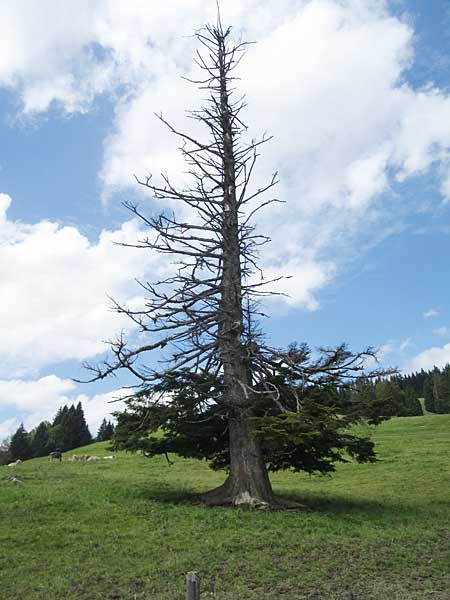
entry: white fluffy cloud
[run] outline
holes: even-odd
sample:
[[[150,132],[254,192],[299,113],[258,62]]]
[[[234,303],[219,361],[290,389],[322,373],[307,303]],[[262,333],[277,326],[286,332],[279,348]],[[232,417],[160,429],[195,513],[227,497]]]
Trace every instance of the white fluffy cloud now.
[[[64,405],[82,403],[86,419],[92,434],[95,435],[103,418],[108,417],[113,411],[123,409],[123,401],[115,401],[129,394],[129,390],[117,390],[106,393],[89,396],[79,393],[76,385],[72,380],[62,379],[54,375],[49,375],[39,379],[26,381],[18,379],[6,380],[0,380],[0,410],[11,409],[17,413],[17,417],[11,418],[0,422],[0,441],[15,431],[19,425],[19,421],[23,422],[26,429],[30,430],[44,420],[52,421],[58,409]]]
[[[172,0],[168,2],[149,2],[145,0],[134,0],[130,3],[117,0],[66,0],[62,3],[51,0],[17,0],[0,4],[0,84],[16,89],[19,93],[26,113],[46,110],[53,101],[57,101],[68,111],[86,110],[97,94],[110,90],[117,86],[131,86],[131,93],[143,82],[149,82],[175,66],[185,68],[191,61],[191,53],[185,49],[193,42],[189,37],[193,31],[216,18],[216,2],[200,0]],[[221,9],[224,20],[250,32],[259,38],[282,22],[304,4],[306,0],[279,0],[276,7],[268,0],[226,0]]]
[[[102,341],[111,338],[117,330],[130,328],[130,322],[109,309],[111,303],[106,294],[131,306],[139,303],[139,289],[133,279],[151,271],[153,278],[161,274],[163,264],[160,258],[143,250],[130,249],[115,245],[114,242],[135,242],[140,233],[139,225],[134,220],[126,222],[116,231],[102,231],[97,241],[90,241],[75,227],[62,227],[55,223],[44,221],[34,224],[12,223],[5,214],[11,199],[3,193],[0,197],[0,296],[2,300],[0,310],[0,338],[5,341],[0,348],[0,371],[3,376],[22,375],[49,364],[67,359],[82,359],[96,355],[106,349]]]
[[[415,371],[422,369],[428,370],[433,368],[435,366],[441,368],[450,363],[450,343],[440,347],[432,347],[420,353],[409,362],[408,366],[408,370]]]
[[[25,113],[44,111],[56,100],[68,112],[87,110],[96,96],[117,86],[137,86],[146,72],[150,79],[154,73],[163,71],[173,61],[184,62],[185,56],[179,45],[173,44],[174,35],[181,36],[189,33],[203,21],[204,9],[200,0],[174,0],[170,3],[150,3],[145,0],[135,0],[131,4],[116,0],[99,0],[93,4],[90,0],[68,0],[62,3],[51,0],[17,0],[13,3],[1,3],[0,10],[1,35],[0,72],[0,83],[19,91]]]
[[[77,386],[72,380],[63,380],[54,375],[49,375],[34,381],[13,380],[0,380],[0,404],[2,407],[13,406],[18,408],[25,413],[33,411],[38,407],[39,412],[47,418],[52,411],[56,411],[60,405],[69,402],[69,395],[75,391]]]

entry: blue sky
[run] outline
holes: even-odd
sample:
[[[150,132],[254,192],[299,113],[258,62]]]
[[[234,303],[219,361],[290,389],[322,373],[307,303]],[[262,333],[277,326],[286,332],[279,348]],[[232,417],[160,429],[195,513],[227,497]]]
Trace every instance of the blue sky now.
[[[379,347],[381,361],[408,371],[450,362],[449,256],[450,202],[450,11],[447,1],[284,0],[276,7],[268,1],[227,2],[223,17],[248,39],[256,39],[241,67],[241,89],[247,93],[249,134],[268,130],[274,137],[261,158],[255,184],[276,169],[281,175],[277,195],[287,203],[262,215],[258,226],[274,239],[260,259],[267,275],[283,272],[294,276],[279,288],[291,294],[287,301],[272,303],[265,310],[272,315],[263,325],[274,345],[303,340],[315,346],[347,342],[355,351],[369,345]],[[116,0],[85,1],[21,0],[0,5],[0,331],[4,342],[0,351],[0,439],[12,432],[22,420],[28,428],[53,415],[62,403],[82,401],[92,430],[112,408],[109,403],[130,380],[118,378],[93,385],[76,385],[71,378],[82,376],[81,362],[100,360],[104,341],[124,327],[132,338],[135,331],[108,309],[107,294],[135,306],[144,300],[133,278],[157,279],[168,267],[158,256],[116,247],[114,241],[135,241],[143,230],[120,205],[123,199],[137,199],[151,214],[164,208],[137,188],[132,175],[167,170],[182,184],[183,178],[175,141],[160,126],[152,113],[161,111],[176,123],[184,124],[184,109],[196,106],[200,97],[180,76],[194,73],[190,58],[196,46],[189,34],[215,15],[215,3],[196,0],[150,5],[137,0],[129,6]]]

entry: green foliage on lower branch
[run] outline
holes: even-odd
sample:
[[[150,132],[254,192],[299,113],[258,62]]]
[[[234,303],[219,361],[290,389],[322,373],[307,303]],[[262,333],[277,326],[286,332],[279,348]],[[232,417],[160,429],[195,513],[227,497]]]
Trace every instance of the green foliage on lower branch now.
[[[179,372],[166,377],[150,390],[140,393],[127,401],[127,410],[115,415],[118,421],[112,445],[117,450],[141,451],[148,456],[176,454],[186,458],[206,459],[213,469],[228,469],[229,463],[228,419],[231,413],[224,405],[215,401],[222,391],[222,382],[220,377]],[[352,401],[352,411],[345,415],[341,396],[333,386],[312,387],[302,393],[302,397],[288,397],[288,390],[292,390],[291,381],[284,391],[283,382],[278,375],[277,387],[285,396],[282,404],[267,400],[263,393],[254,404],[252,416],[255,426],[255,434],[260,444],[264,459],[270,471],[289,470],[316,473],[327,473],[335,471],[335,464],[353,458],[360,462],[375,461],[374,443],[366,436],[353,433],[352,426],[367,418],[368,402],[366,397],[360,396],[360,402]],[[291,411],[279,407],[291,407]]]
[[[295,414],[281,414],[274,417],[268,416],[257,419],[257,425],[256,436],[260,439],[268,465],[269,471],[274,471],[291,469],[296,472],[303,471],[310,473],[327,473],[335,471],[335,462],[347,462],[347,457],[355,458],[359,462],[375,462],[374,443],[368,438],[351,434],[340,417],[329,410],[320,416],[316,415],[314,419],[305,419],[305,410]]]

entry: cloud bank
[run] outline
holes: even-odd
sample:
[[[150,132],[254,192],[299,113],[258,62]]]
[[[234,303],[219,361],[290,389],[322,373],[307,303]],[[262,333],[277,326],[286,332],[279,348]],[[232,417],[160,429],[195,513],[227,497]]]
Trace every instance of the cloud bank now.
[[[92,242],[75,227],[65,227],[49,221],[42,221],[35,224],[16,223],[8,220],[6,212],[11,200],[6,194],[0,194],[0,295],[2,302],[0,313],[0,337],[8,342],[0,347],[0,376],[15,376],[37,372],[41,367],[69,359],[82,359],[91,357],[105,350],[103,341],[112,337],[116,331],[129,329],[131,323],[110,310],[111,302],[106,294],[130,306],[141,302],[137,285],[132,280],[150,272],[156,277],[162,273],[163,263],[152,254],[115,245],[116,242],[135,242],[141,233],[139,224],[131,219],[115,231],[103,230],[98,239]]]

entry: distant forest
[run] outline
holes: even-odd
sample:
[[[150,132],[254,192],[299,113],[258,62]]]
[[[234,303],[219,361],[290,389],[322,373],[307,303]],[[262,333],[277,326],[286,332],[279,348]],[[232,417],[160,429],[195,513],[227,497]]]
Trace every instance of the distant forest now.
[[[422,371],[408,375],[396,377],[399,387],[404,390],[413,389],[417,397],[424,398],[425,404],[425,409],[429,412],[440,414],[446,414],[450,413],[450,365],[448,364],[441,370],[436,367],[432,370],[428,371]]]
[[[114,425],[109,421],[103,419],[95,439],[92,436],[87,425],[81,403],[69,406],[65,405],[58,410],[52,422],[44,421],[28,433],[22,423],[8,442],[2,444],[0,451],[0,464],[17,459],[25,460],[45,456],[54,450],[63,452],[98,441],[110,440],[114,432]]]
[[[432,413],[445,414],[450,413],[450,365],[447,364],[442,370],[436,367],[428,371],[422,370],[411,374],[393,376],[388,379],[380,379],[373,381],[361,380],[353,391],[345,390],[341,391],[342,402],[346,412],[351,411],[352,406],[362,402],[366,406],[367,418],[371,418],[374,422],[394,416],[419,416],[424,413],[419,398],[424,398],[425,410]]]

